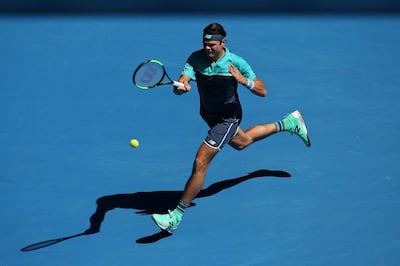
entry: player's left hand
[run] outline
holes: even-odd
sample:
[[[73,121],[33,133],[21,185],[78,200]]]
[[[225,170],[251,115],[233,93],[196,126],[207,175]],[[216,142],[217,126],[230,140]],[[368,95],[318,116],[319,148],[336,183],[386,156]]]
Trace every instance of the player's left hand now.
[[[241,73],[235,66],[231,64],[231,65],[228,66],[228,70],[237,81],[241,84],[246,84],[247,82],[247,78],[244,77]]]

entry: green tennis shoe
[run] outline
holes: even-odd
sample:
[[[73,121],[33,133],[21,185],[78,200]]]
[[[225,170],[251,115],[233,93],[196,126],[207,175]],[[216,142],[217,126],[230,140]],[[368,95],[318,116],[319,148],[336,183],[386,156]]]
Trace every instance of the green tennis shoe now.
[[[168,214],[153,214],[152,217],[153,221],[155,222],[157,226],[166,231],[172,234],[174,230],[176,230],[182,219],[182,214],[176,210],[172,211],[168,210]]]
[[[311,143],[307,128],[304,120],[300,111],[299,110],[295,110],[295,111],[287,115],[283,120],[284,130],[297,135],[301,138],[307,147],[311,147]]]

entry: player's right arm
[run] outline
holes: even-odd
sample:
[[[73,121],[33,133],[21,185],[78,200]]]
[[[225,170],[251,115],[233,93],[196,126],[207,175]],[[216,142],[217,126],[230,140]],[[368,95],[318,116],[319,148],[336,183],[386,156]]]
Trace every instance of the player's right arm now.
[[[181,95],[187,92],[191,89],[191,85],[189,83],[191,79],[190,77],[183,74],[179,77],[178,82],[180,82],[184,84],[184,86],[182,87],[176,87],[175,85],[173,90],[176,95]]]

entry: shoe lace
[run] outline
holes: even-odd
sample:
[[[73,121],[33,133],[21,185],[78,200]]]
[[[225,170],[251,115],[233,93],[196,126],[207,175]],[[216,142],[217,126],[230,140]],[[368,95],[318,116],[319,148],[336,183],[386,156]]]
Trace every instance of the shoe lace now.
[[[175,214],[172,212],[174,211],[168,210],[168,215],[169,213],[170,218],[169,222],[171,226],[174,226],[177,222],[177,218]]]

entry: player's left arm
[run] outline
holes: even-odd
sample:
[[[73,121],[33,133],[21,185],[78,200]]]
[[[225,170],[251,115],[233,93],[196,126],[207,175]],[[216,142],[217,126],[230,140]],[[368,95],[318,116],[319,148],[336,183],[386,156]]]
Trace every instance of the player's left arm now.
[[[267,93],[266,86],[264,82],[260,79],[256,77],[252,79],[250,79],[246,77],[242,74],[240,70],[233,65],[229,65],[228,71],[229,69],[229,71],[232,75],[238,82],[246,87],[254,94],[261,97],[266,97]]]

